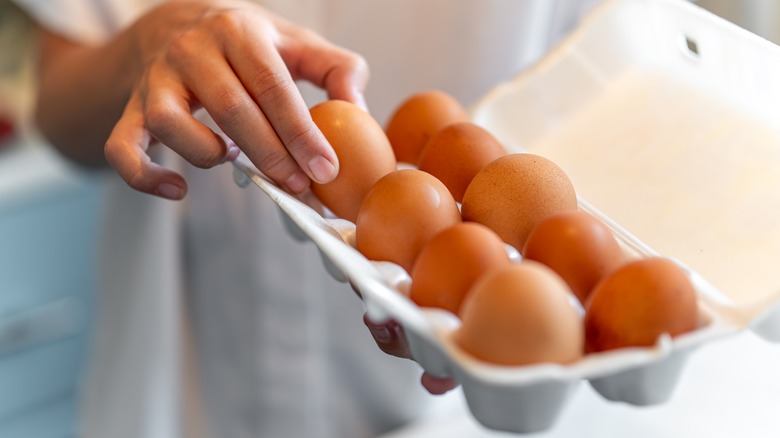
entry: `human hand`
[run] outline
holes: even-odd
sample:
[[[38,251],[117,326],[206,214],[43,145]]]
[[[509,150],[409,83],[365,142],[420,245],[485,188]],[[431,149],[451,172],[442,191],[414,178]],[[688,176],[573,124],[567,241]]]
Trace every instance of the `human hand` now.
[[[397,357],[411,359],[408,342],[403,330],[402,326],[392,319],[382,323],[373,322],[366,314],[363,319],[378,347],[387,354]],[[438,395],[443,394],[457,387],[457,383],[452,378],[442,378],[436,377],[424,371],[421,377],[421,384],[426,390],[432,394]]]
[[[326,90],[330,98],[347,100],[364,106],[362,92],[368,79],[368,68],[362,57],[328,42],[313,32],[293,24],[251,3],[238,0],[209,1],[169,1],[145,15],[127,30],[139,60],[136,83],[123,113],[105,144],[105,157],[128,184],[138,190],[170,199],[182,199],[188,186],[182,175],[152,162],[146,151],[154,140],[161,142],[195,166],[208,168],[233,159],[242,151],[266,175],[282,187],[294,193],[304,192],[312,180],[322,183],[332,180],[338,172],[338,158],[311,118],[308,109],[294,82],[300,78]],[[228,138],[218,135],[191,114],[200,107],[205,109]]]

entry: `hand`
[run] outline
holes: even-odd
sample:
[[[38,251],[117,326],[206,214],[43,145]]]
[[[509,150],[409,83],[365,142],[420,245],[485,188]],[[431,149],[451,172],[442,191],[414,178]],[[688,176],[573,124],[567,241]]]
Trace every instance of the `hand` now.
[[[140,61],[137,81],[122,115],[105,145],[105,158],[129,185],[140,191],[171,199],[181,199],[187,192],[187,183],[181,175],[152,162],[147,153],[150,144],[157,139],[195,166],[207,168],[235,158],[241,150],[265,174],[282,187],[294,193],[304,192],[312,180],[322,183],[332,180],[338,172],[338,158],[312,120],[294,81],[301,79],[325,89],[330,97],[351,101],[363,106],[362,93],[368,78],[368,68],[363,58],[328,42],[316,34],[280,18],[252,3],[229,0],[207,2],[189,1],[168,2],[150,11],[128,29]],[[191,114],[202,106],[229,138],[218,135]]]
[[[411,358],[407,340],[403,330],[402,326],[393,320],[389,320],[383,323],[376,323],[370,320],[367,315],[364,315],[364,322],[378,346],[384,353],[401,358]],[[439,378],[423,372],[421,379],[421,384],[432,394],[438,395],[443,394],[453,389],[459,385],[451,378]]]

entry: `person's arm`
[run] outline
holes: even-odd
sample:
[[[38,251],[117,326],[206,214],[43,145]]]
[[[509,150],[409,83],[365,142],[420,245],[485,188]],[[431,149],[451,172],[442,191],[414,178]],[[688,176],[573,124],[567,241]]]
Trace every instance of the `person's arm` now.
[[[38,126],[45,136],[63,153],[81,164],[98,166],[105,164],[103,147],[114,125],[119,118],[130,95],[138,69],[127,55],[131,50],[131,43],[125,34],[102,47],[93,47],[77,44],[45,29],[39,32],[40,70],[38,102],[36,106],[35,117]]]
[[[40,88],[36,117],[43,133],[66,154],[86,164],[100,164],[102,155],[131,186],[141,191],[177,200],[186,194],[186,183],[181,176],[152,162],[145,151],[156,140],[164,144],[198,167],[211,167],[234,157],[240,149],[268,176],[294,193],[307,189],[310,178],[324,183],[335,177],[339,165],[335,154],[313,122],[294,81],[303,78],[327,90],[329,96],[360,103],[369,72],[362,57],[334,45],[310,31],[283,20],[252,3],[226,0],[218,1],[172,1],[153,9],[101,47],[72,43],[45,30],[41,31]],[[220,137],[191,115],[193,111],[203,106],[230,139]]]

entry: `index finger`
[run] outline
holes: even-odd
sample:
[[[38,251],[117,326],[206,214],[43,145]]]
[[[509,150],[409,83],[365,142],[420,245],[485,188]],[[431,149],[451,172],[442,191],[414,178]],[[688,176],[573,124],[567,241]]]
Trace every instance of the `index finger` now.
[[[312,120],[310,113],[282,58],[274,47],[269,47],[270,41],[265,35],[258,35],[254,37],[242,38],[225,45],[226,55],[236,74],[273,128],[276,134],[290,154],[309,178],[319,183],[328,183],[338,174],[338,159],[335,152]],[[267,54],[261,57],[251,55],[260,53]],[[262,32],[258,30],[246,29],[250,32]]]

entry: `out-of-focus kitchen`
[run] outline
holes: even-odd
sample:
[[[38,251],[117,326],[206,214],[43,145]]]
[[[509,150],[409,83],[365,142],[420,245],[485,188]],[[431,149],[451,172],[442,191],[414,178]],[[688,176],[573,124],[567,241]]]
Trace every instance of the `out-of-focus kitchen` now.
[[[24,39],[26,20],[9,3],[0,1],[0,200],[0,438],[67,438],[75,436],[80,390],[87,367],[96,313],[98,244],[102,231],[100,227],[104,171],[79,168],[54,151],[31,125],[33,98],[31,41]],[[695,354],[678,397],[663,407],[647,409],[637,415],[631,407],[621,407],[608,416],[589,417],[592,408],[606,413],[605,402],[591,391],[581,390],[565,410],[561,423],[543,436],[723,436],[740,431],[736,423],[731,430],[707,430],[708,417],[736,414],[744,426],[744,436],[769,437],[780,433],[780,422],[773,413],[780,409],[780,377],[767,385],[764,392],[753,392],[759,375],[773,372],[762,364],[776,364],[780,358],[780,346],[762,343],[750,335],[738,335]],[[391,434],[387,438],[506,436],[502,433],[489,431],[474,421],[464,403],[459,389],[442,398],[440,407],[427,420]],[[697,3],[773,41],[780,41],[780,2],[773,0],[702,0]],[[742,354],[756,357],[753,363],[724,363],[720,370],[703,364]],[[730,411],[740,404],[739,397],[751,397],[749,409]]]
[[[30,128],[27,122],[32,107],[31,42],[25,37],[27,22],[3,1],[0,5],[0,44],[3,54],[0,58],[0,437],[73,437],[77,411],[79,388],[85,368],[94,313],[96,251],[101,200],[100,176],[75,167],[48,146],[45,141]]]
[[[43,139],[31,130],[27,121],[32,107],[31,42],[25,37],[27,22],[3,1],[0,5],[0,45],[3,53],[0,57],[0,437],[73,437],[79,387],[85,367],[94,312],[96,247],[99,231],[101,189],[99,176],[81,171],[48,147]]]

